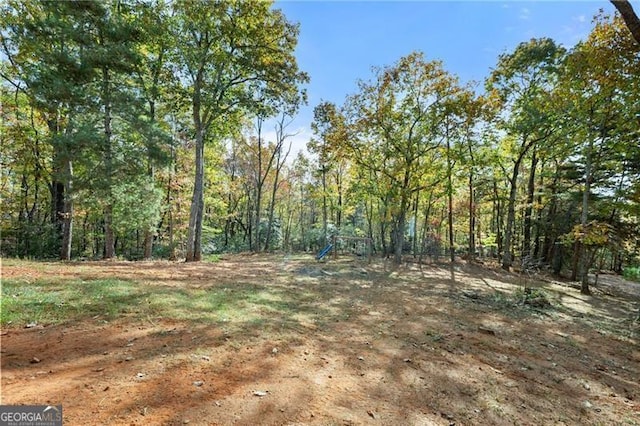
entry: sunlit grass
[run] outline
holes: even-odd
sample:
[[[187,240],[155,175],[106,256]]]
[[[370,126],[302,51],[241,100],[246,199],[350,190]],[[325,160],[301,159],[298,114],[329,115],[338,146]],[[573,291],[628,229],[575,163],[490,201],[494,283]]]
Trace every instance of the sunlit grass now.
[[[635,266],[637,267],[625,267],[623,270],[623,275],[626,279],[635,281],[640,282],[640,266]]]
[[[33,323],[44,324],[54,324],[90,318],[110,320],[123,316],[144,318],[171,319],[212,323],[259,323],[266,320],[285,323],[301,316],[307,316],[306,307],[313,298],[303,293],[293,295],[262,286],[248,284],[226,285],[207,288],[179,288],[153,285],[118,279],[72,280],[40,278],[32,281],[24,279],[4,280],[2,287],[2,302],[0,308],[0,324],[22,326]]]

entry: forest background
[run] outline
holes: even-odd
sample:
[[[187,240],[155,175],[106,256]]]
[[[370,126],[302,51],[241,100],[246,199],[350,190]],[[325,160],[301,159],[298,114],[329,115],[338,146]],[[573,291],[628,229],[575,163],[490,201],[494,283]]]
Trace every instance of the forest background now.
[[[370,238],[373,252],[390,256],[399,264],[404,257],[495,258],[505,268],[547,268],[583,281],[583,292],[588,292],[588,271],[605,269],[637,275],[640,262],[640,49],[621,17],[598,13],[587,38],[568,48],[549,38],[533,38],[502,54],[481,84],[463,84],[444,64],[416,51],[373,70],[341,104],[323,101],[314,105],[313,133],[304,152],[292,153],[293,119],[307,100],[305,85],[311,77],[298,67],[295,50],[301,28],[269,2],[65,2],[5,1],[1,7],[2,37],[0,136],[2,171],[0,175],[2,255],[42,259],[155,258],[198,260],[223,252],[251,251],[318,252],[336,235]],[[363,255],[364,246],[339,247]]]

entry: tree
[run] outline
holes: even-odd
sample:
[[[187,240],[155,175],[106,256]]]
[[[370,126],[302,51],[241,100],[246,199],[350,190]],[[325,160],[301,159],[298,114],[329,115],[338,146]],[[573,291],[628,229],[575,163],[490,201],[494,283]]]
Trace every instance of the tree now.
[[[322,194],[323,240],[326,244],[328,236],[329,206],[336,206],[330,210],[336,213],[334,224],[339,230],[342,224],[344,189],[344,179],[347,168],[347,161],[344,151],[347,136],[346,119],[336,105],[330,102],[322,102],[314,108],[314,120],[311,125],[313,131],[317,138],[311,139],[306,147],[317,156],[321,181]],[[337,199],[333,200],[330,194],[335,194]],[[333,186],[330,181],[335,181]]]
[[[614,20],[602,15],[597,18],[595,28],[584,43],[579,43],[569,55],[558,92],[568,121],[567,126],[575,137],[567,139],[572,144],[581,184],[581,204],[580,227],[575,229],[587,230],[593,214],[592,202],[597,196],[596,187],[605,188],[609,179],[621,182],[630,180],[615,178],[626,172],[619,169],[620,164],[625,164],[633,155],[629,150],[629,137],[638,131],[637,108],[628,107],[640,103],[637,92],[640,63],[637,56],[638,46],[633,43],[619,18]],[[582,283],[581,292],[589,295],[588,273],[590,258],[585,241],[589,233],[583,231],[584,238],[573,239],[576,245],[573,278],[579,273]],[[615,193],[615,185],[607,190]]]
[[[265,238],[264,251],[270,250],[272,239],[272,233],[274,226],[274,215],[276,203],[276,194],[281,182],[280,179],[281,172],[291,151],[291,144],[290,140],[285,152],[285,142],[296,134],[287,133],[287,127],[292,123],[292,118],[284,111],[275,123],[276,140],[273,146],[273,150],[275,159],[274,168],[274,174],[272,186],[271,199],[269,205],[269,211],[266,236]]]
[[[171,37],[169,9],[161,0],[154,0],[148,3],[142,4],[137,12],[142,36],[142,42],[139,47],[141,58],[140,65],[135,70],[136,81],[144,101],[143,112],[137,121],[138,127],[143,135],[147,153],[147,173],[151,181],[154,182],[156,166],[166,164],[168,158],[166,152],[169,141],[167,126],[163,126],[162,111],[161,107],[168,104],[177,107],[176,95],[171,89],[175,87],[174,75],[171,71],[170,54],[175,47],[174,43],[175,38]],[[144,234],[144,248],[143,259],[150,259],[152,255],[154,236],[157,230],[157,223],[148,223],[143,230]]]
[[[77,132],[74,122],[86,100],[85,86],[95,77],[94,69],[88,64],[86,52],[88,45],[85,35],[86,14],[97,5],[86,3],[74,4],[67,2],[26,2],[10,1],[2,10],[3,29],[1,37],[3,52],[8,59],[11,75],[3,72],[2,77],[18,90],[26,94],[35,114],[39,115],[46,124],[48,131],[47,140],[53,150],[51,177],[49,185],[51,201],[50,219],[56,228],[60,259],[70,260],[73,223],[73,164],[77,144],[73,142]]]
[[[549,138],[554,132],[554,123],[547,107],[550,92],[555,82],[558,67],[565,51],[549,38],[535,39],[519,44],[513,53],[501,55],[497,66],[487,81],[487,91],[495,91],[502,99],[504,112],[499,121],[501,126],[506,133],[510,147],[510,153],[508,161],[512,163],[510,170],[503,166],[509,181],[509,192],[507,218],[504,234],[502,268],[509,271],[513,262],[513,236],[518,178],[523,160],[530,150],[537,144]]]
[[[435,61],[427,62],[421,53],[412,53],[391,66],[383,68],[374,68],[374,78],[371,82],[359,82],[359,92],[349,98],[347,109],[351,121],[347,146],[352,160],[360,167],[371,171],[375,177],[377,186],[384,192],[384,206],[389,212],[392,222],[392,239],[394,250],[394,263],[401,263],[405,239],[405,229],[414,193],[428,185],[423,178],[430,164],[437,161],[434,155],[444,138],[442,131],[446,116],[443,112],[443,100],[457,91],[454,79],[442,68],[442,63]]]
[[[631,33],[636,42],[636,43],[640,44],[640,19],[636,14],[632,6],[628,0],[611,0],[611,2],[615,7],[621,15],[627,27]]]
[[[187,242],[186,261],[197,261],[201,259],[201,239],[204,202],[204,144],[214,138],[224,136],[224,118],[238,110],[251,110],[262,106],[270,100],[280,98],[298,90],[298,85],[306,81],[308,77],[299,70],[293,53],[297,42],[298,27],[287,21],[280,10],[271,10],[271,2],[192,2],[184,0],[174,3],[177,17],[174,32],[180,47],[174,53],[186,91],[191,103],[196,168]]]

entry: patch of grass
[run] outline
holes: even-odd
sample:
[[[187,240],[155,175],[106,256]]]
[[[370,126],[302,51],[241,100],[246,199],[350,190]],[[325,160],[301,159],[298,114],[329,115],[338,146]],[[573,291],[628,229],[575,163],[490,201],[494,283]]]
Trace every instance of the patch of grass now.
[[[263,286],[250,284],[239,284],[202,288],[171,288],[115,279],[82,280],[42,279],[31,281],[19,279],[3,281],[2,298],[0,313],[0,324],[22,326],[30,323],[55,324],[96,317],[109,320],[124,316],[131,316],[139,318],[169,318],[188,321],[214,323],[226,323],[241,327],[266,323],[276,327],[295,326],[302,321],[311,321],[318,316],[311,296],[302,292],[292,294]]]
[[[627,267],[623,268],[623,274],[624,278],[630,280],[638,282],[640,282],[640,266],[636,266],[634,267]]]
[[[207,262],[214,263],[218,263],[221,259],[221,255],[219,254],[206,254],[204,255],[203,256],[203,260]]]
[[[129,301],[136,296],[139,291],[132,282],[114,279],[105,279],[89,281],[77,280],[65,281],[44,279],[31,282],[23,280],[4,280],[2,284],[2,299],[0,313],[0,324],[58,323],[80,316],[97,316],[112,317],[127,311],[131,308]]]

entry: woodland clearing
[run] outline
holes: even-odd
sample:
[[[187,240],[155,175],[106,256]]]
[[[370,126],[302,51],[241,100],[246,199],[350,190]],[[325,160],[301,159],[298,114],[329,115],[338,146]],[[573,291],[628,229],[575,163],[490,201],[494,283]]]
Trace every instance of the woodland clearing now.
[[[568,283],[504,272],[495,266],[464,263],[419,265],[411,262],[395,268],[378,258],[367,264],[347,257],[320,263],[305,255],[225,255],[217,262],[184,263],[123,261],[52,263],[5,259],[2,266],[2,404],[62,404],[65,424],[154,425],[293,425],[297,424],[338,425],[383,424],[387,425],[640,424],[640,285],[614,276],[602,276],[592,296],[585,296]],[[523,291],[525,284],[533,289],[530,294]]]

